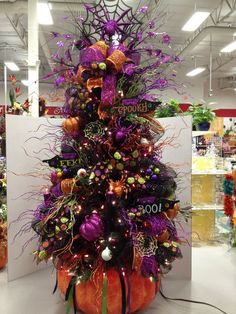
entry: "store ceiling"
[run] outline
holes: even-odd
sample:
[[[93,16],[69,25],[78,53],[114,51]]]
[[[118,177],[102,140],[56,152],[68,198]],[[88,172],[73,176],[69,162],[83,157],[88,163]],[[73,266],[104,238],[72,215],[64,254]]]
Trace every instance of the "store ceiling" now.
[[[139,1],[135,0],[126,0],[125,3],[134,6],[140,3],[143,5],[150,3],[154,6],[158,5],[161,12],[165,13],[165,23],[161,30],[167,32],[172,38],[172,45],[175,50],[184,60],[180,70],[183,73],[190,71],[196,62],[197,66],[208,66],[209,70],[210,46],[212,44],[213,68],[213,77],[219,77],[236,76],[236,52],[229,54],[220,54],[220,50],[227,44],[233,41],[233,33],[236,33],[236,0],[151,0],[143,0]],[[0,0],[0,62],[1,66],[0,73],[0,80],[3,80],[3,61],[7,59],[14,61],[20,66],[24,77],[27,69],[26,63],[27,57],[27,1],[18,0],[6,1]],[[48,59],[49,55],[55,51],[55,43],[49,40],[51,31],[66,31],[70,27],[64,22],[63,17],[70,14],[69,10],[75,10],[82,13],[83,8],[79,1],[69,1],[51,0],[52,6],[52,14],[54,21],[54,25],[50,26],[39,26],[40,52],[40,61],[41,59],[40,74],[42,75],[50,70]],[[205,10],[212,13],[206,21],[195,33],[191,33],[180,31],[183,25],[194,12],[195,5],[198,10]],[[209,71],[202,73],[205,77],[209,75]]]

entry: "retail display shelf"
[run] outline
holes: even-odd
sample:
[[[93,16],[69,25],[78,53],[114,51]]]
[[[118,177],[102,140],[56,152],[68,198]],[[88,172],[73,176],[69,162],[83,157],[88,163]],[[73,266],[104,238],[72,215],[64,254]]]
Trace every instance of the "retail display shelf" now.
[[[221,175],[226,174],[230,171],[222,170],[215,169],[213,170],[208,170],[210,171],[204,170],[202,171],[192,170],[192,175]]]
[[[211,131],[192,131],[192,136],[194,137],[208,135],[214,135],[215,132]]]
[[[194,205],[192,208],[192,210],[223,210],[223,205],[210,204],[208,205]]]

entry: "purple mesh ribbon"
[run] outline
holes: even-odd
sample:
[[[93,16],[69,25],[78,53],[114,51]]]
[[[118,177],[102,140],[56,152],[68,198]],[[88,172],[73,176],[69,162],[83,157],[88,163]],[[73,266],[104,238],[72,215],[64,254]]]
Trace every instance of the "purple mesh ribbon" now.
[[[89,47],[89,48],[81,50],[80,53],[80,62],[82,66],[89,67],[92,62],[103,62],[105,59],[103,55],[100,50],[93,48]]]
[[[107,74],[109,75],[106,75],[103,81],[103,86],[101,96],[101,101],[102,105],[112,105],[116,94],[116,76],[111,74]]]
[[[153,275],[155,277],[157,277],[158,271],[157,263],[155,259],[155,256],[149,256],[151,257],[144,256],[142,261],[141,270],[142,274],[146,277],[150,277],[148,276]]]
[[[160,215],[156,216],[151,216],[146,220],[148,223],[150,227],[148,229],[147,234],[150,236],[157,236],[161,235],[164,231],[168,229],[169,226],[168,222],[169,222],[163,215]]]

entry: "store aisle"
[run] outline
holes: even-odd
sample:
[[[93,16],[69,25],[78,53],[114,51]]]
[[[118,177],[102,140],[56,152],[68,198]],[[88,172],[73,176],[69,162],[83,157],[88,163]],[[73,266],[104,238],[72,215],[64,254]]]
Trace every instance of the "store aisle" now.
[[[236,250],[229,251],[225,245],[221,247],[209,247],[193,248],[193,278],[192,282],[182,281],[174,281],[171,276],[171,272],[163,281],[163,290],[167,296],[186,298],[190,298],[201,301],[209,302],[221,308],[229,314],[236,314]],[[59,293],[54,296],[51,294],[54,286],[54,276],[51,272],[50,268],[7,284],[6,279],[6,271],[0,272],[0,314],[65,314],[65,307]],[[159,295],[151,307],[144,314],[217,314],[221,313],[215,309],[201,305],[180,302],[166,301]]]

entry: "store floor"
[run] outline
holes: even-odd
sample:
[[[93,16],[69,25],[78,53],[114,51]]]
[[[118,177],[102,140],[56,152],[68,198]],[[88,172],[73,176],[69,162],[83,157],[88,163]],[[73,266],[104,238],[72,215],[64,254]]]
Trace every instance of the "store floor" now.
[[[211,303],[221,308],[229,314],[236,314],[236,249],[228,251],[226,246],[220,247],[209,247],[193,248],[193,278],[191,282],[187,281],[173,281],[170,275],[163,280],[163,292],[168,296],[199,300]],[[51,269],[47,269],[9,283],[6,280],[7,276],[5,271],[0,272],[0,314],[65,314],[65,306],[59,293],[53,296],[52,292],[54,284],[54,278],[51,274]],[[215,309],[201,305],[165,300],[159,295],[153,304],[144,314],[214,314],[221,313]]]

